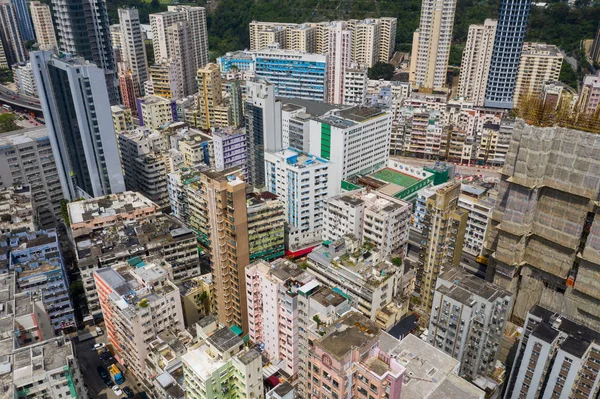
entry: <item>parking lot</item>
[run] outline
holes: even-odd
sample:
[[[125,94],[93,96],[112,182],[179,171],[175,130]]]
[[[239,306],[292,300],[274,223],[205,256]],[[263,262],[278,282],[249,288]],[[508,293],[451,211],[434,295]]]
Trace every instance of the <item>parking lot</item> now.
[[[93,349],[94,345],[98,343],[102,343],[106,344],[106,335],[102,335],[95,338],[84,341],[76,344],[77,356],[83,377],[85,386],[88,390],[89,398],[108,399],[119,399],[127,396],[124,393],[118,396],[107,386],[101,377],[98,372],[98,366],[102,366],[106,368],[117,361],[111,357],[101,361],[98,351]],[[139,389],[137,386],[137,381],[129,374],[125,374],[125,383],[120,385],[121,389],[124,387],[130,387],[137,396]]]

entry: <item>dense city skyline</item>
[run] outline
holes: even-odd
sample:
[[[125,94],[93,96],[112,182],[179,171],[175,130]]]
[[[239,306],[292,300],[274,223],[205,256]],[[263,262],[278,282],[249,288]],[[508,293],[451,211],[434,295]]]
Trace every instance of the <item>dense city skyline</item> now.
[[[422,0],[419,17],[406,26],[402,17],[307,19],[297,23],[252,18],[243,23],[249,45],[215,53],[214,19],[225,2],[215,5],[151,4],[147,7],[115,7],[104,0],[52,0],[50,4],[21,0],[0,0],[0,72],[13,76],[0,87],[0,327],[1,398],[256,399],[596,398],[600,393],[599,228],[600,74],[597,67],[600,33],[586,38],[578,58],[560,44],[527,39],[528,21],[540,14],[530,0],[501,0],[497,16],[468,26],[460,66],[453,65],[456,29],[461,29],[463,6],[454,0]],[[576,83],[565,84],[563,71],[578,61]],[[574,11],[588,6],[569,1],[565,6]],[[412,44],[398,43],[411,28]]]

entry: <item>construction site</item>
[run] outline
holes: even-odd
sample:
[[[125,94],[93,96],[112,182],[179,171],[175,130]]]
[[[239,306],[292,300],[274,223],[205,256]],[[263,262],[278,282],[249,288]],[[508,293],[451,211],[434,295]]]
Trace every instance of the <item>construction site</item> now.
[[[510,321],[522,326],[528,311],[537,304],[553,311],[568,314],[576,321],[595,329],[600,329],[600,219],[597,215],[599,211],[600,181],[600,134],[561,127],[542,127],[529,125],[522,120],[517,120],[498,188],[499,196],[492,217],[492,227],[485,243],[485,250],[490,259],[487,278],[515,293]]]

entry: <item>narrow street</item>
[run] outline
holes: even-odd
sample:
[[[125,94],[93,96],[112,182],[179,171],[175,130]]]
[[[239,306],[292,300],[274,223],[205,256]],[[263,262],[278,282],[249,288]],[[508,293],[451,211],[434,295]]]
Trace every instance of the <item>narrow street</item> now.
[[[92,349],[96,343],[106,343],[106,335],[102,335],[93,339],[87,340],[76,344],[77,357],[88,393],[90,399],[119,399],[127,396],[125,394],[118,396],[104,383],[97,370],[98,366],[102,366],[106,368],[116,361],[112,358],[103,361],[100,359],[97,351]],[[137,381],[129,374],[125,374],[125,383],[120,385],[121,389],[124,387],[130,387],[136,395],[139,391],[137,385]],[[76,338],[73,342],[77,342]]]

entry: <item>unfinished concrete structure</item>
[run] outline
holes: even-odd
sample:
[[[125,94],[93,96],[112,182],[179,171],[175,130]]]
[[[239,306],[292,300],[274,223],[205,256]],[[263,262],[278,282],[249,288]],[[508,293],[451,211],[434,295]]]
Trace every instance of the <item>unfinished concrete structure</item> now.
[[[492,228],[485,245],[491,259],[488,277],[515,294],[511,318],[514,323],[522,325],[528,311],[537,304],[556,312],[570,315],[575,321],[596,329],[600,328],[600,216],[599,196],[600,192],[600,135],[561,127],[539,127],[527,125],[523,120],[517,120],[499,186],[499,195],[492,217]]]

